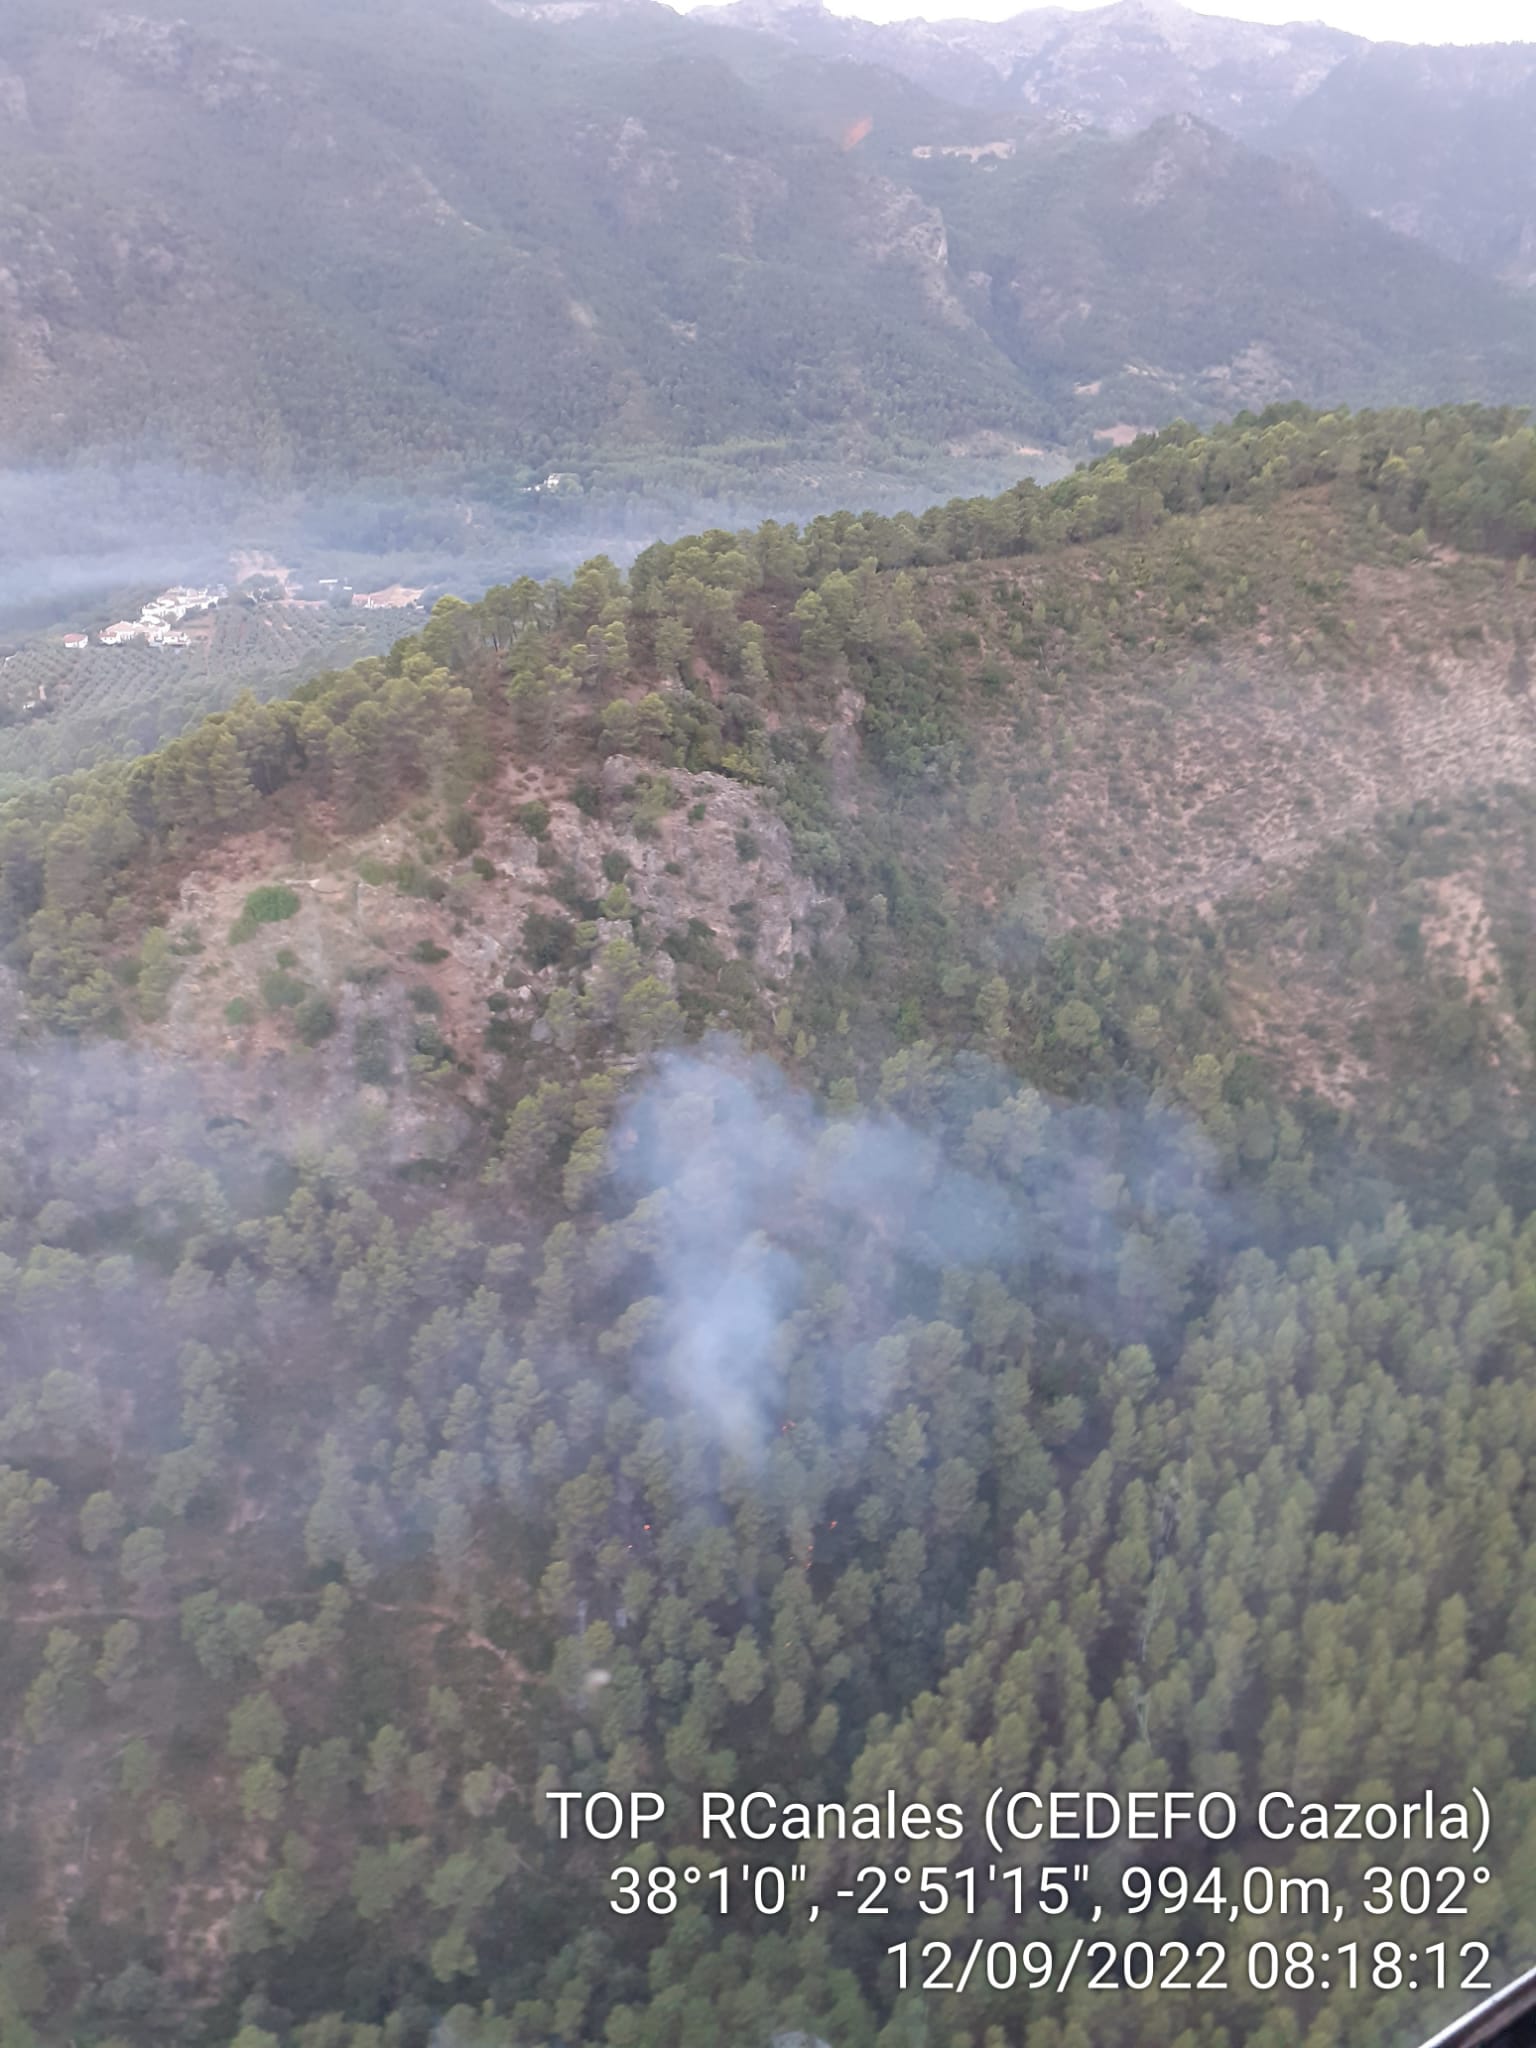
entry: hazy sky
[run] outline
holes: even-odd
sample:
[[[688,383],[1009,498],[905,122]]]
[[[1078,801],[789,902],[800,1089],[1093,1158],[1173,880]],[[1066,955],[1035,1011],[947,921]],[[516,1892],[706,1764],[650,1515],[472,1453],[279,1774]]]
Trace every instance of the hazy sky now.
[[[1456,42],[1536,40],[1536,9],[1530,0],[1290,0],[1210,0],[1199,11],[1260,22],[1320,19],[1338,27],[1378,39],[1423,42]],[[1002,19],[1025,10],[1029,0],[855,0],[829,0],[834,11],[882,21],[922,16],[931,19],[958,16],[975,19]],[[1054,0],[1077,10],[1104,0]]]

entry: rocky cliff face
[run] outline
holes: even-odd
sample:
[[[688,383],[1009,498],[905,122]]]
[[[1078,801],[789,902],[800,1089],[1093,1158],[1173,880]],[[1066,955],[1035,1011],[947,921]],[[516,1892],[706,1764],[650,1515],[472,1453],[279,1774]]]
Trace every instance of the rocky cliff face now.
[[[200,106],[212,111],[246,102],[277,99],[289,88],[277,65],[253,49],[203,34],[183,19],[159,19],[137,14],[105,13],[80,40],[81,50],[127,77],[158,85],[172,84],[193,97]]]
[[[924,301],[950,325],[964,327],[971,321],[955,292],[951,270],[949,240],[943,214],[913,192],[883,178],[870,177],[863,182],[862,240],[864,248],[878,262],[899,265],[915,279]]]

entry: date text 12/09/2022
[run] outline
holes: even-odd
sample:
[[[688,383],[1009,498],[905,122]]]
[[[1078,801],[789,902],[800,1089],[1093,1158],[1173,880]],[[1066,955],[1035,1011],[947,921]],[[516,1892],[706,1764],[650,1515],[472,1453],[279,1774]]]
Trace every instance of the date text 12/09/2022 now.
[[[1279,1945],[1265,1939],[1233,1951],[1224,1942],[1118,1942],[1081,1937],[1069,1944],[1037,1939],[1019,1943],[978,1938],[968,1943],[937,1940],[896,1943],[885,1952],[894,1963],[898,1990],[960,1995],[970,1989],[1062,1994],[1076,1984],[1094,1992],[1228,1993],[1240,1984],[1257,1992],[1371,1990],[1378,1992],[1491,1992],[1490,1950],[1483,1942],[1429,1942],[1415,1949],[1392,1942],[1342,1941],[1325,1946],[1302,1938]]]

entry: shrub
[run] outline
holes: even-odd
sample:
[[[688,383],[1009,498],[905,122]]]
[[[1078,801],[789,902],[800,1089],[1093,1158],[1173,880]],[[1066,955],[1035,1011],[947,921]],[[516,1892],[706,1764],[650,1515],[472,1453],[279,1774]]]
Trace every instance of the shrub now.
[[[449,957],[448,950],[430,939],[424,939],[413,946],[410,957],[417,963],[424,965],[435,965]]]
[[[335,1032],[338,1023],[335,1010],[323,995],[311,994],[299,1005],[295,1017],[295,1025],[298,1035],[305,1045],[316,1046]]]
[[[284,885],[266,885],[253,891],[246,897],[241,916],[255,924],[270,924],[284,921],[296,915],[300,907],[300,899],[292,889]]]
[[[431,1073],[450,1068],[455,1064],[453,1051],[432,1022],[428,1019],[419,1026],[414,1035],[412,1065],[420,1071]]]
[[[413,860],[405,860],[395,871],[396,885],[400,893],[409,897],[436,902],[442,901],[448,893],[447,883],[441,878],[432,874]]]
[[[523,931],[523,947],[530,964],[537,969],[563,964],[570,955],[574,927],[569,919],[532,909],[525,916]]]
[[[663,949],[679,964],[685,964],[713,972],[724,965],[724,958],[715,942],[713,929],[704,921],[696,917],[690,919],[686,929],[679,928],[669,933],[662,942]]]
[[[387,1027],[380,1017],[364,1017],[356,1027],[353,1040],[354,1070],[360,1084],[387,1086],[392,1078]]]
[[[459,805],[448,816],[444,829],[449,842],[460,856],[468,856],[481,844],[482,836],[479,825],[473,814],[463,805]]]
[[[263,885],[248,894],[239,917],[231,929],[230,943],[242,943],[252,937],[261,926],[284,921],[296,915],[301,907],[299,896],[285,885]]]
[[[247,997],[235,997],[225,1005],[224,1015],[227,1023],[235,1027],[244,1027],[253,1023],[258,1015],[255,1007]]]
[[[548,831],[551,819],[550,807],[541,800],[532,800],[520,806],[515,814],[518,823],[527,834],[537,840],[543,839]]]
[[[413,1008],[420,1013],[434,1016],[441,1014],[442,1006],[441,998],[435,989],[426,984],[418,984],[407,990],[407,998]]]
[[[274,967],[263,976],[261,982],[262,998],[270,1009],[297,1008],[309,992],[306,982],[283,969]]]

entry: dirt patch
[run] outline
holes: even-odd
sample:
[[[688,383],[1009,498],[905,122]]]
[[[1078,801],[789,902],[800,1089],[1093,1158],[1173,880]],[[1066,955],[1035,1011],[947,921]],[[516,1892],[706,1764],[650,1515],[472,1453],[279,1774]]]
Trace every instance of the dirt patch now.
[[[1220,899],[1296,868],[1329,838],[1368,827],[1382,810],[1503,782],[1536,780],[1536,710],[1508,690],[1506,657],[1496,648],[1466,659],[1442,654],[1410,673],[1366,679],[1298,673],[1278,653],[1254,640],[1243,650],[1145,682],[1080,694],[1067,712],[1042,701],[1043,737],[1028,755],[1002,733],[983,766],[980,797],[987,829],[980,838],[961,832],[954,856],[1006,891],[1010,869],[1040,876],[1043,920],[1051,927],[1110,924],[1124,917]]]
[[[286,596],[291,590],[293,571],[288,565],[281,564],[274,555],[266,551],[251,549],[239,549],[231,552],[230,561],[236,583],[252,577],[273,578],[281,584]]]
[[[1424,937],[1431,955],[1440,957],[1475,996],[1500,989],[1502,982],[1502,969],[1481,887],[1472,877],[1460,875],[1435,879],[1429,885],[1437,907],[1424,921]]]

